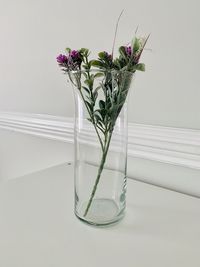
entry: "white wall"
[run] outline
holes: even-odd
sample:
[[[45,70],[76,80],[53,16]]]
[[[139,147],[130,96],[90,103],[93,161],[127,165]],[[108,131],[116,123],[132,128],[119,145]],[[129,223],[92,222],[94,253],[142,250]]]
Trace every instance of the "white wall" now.
[[[135,85],[135,90],[130,99],[130,111],[129,120],[134,122],[194,128],[200,129],[200,107],[199,103],[200,95],[199,85],[200,81],[199,68],[200,48],[200,33],[199,28],[200,24],[199,13],[200,5],[198,0],[187,1],[183,0],[148,0],[144,1],[128,0],[121,1],[91,0],[78,1],[60,0],[53,1],[41,0],[12,0],[0,0],[0,42],[1,46],[0,53],[0,110],[26,112],[43,113],[66,116],[73,116],[73,105],[71,88],[65,81],[65,77],[60,73],[55,60],[56,55],[68,45],[75,48],[87,47],[95,51],[111,49],[114,27],[117,17],[121,10],[125,8],[119,29],[118,44],[125,43],[130,39],[137,25],[140,25],[139,32],[152,34],[147,47],[153,48],[153,52],[145,52],[143,59],[147,66],[147,73],[138,73]]]
[[[57,141],[44,138],[40,138],[33,136],[29,135],[1,129],[0,132],[0,180],[6,180],[15,178],[34,172],[70,161],[73,159],[73,147],[65,143]],[[74,177],[68,177],[72,179]]]
[[[93,56],[99,51],[104,50],[111,51],[113,35],[116,20],[123,7],[125,11],[120,24],[117,42],[117,46],[128,42],[139,24],[139,33],[152,34],[147,46],[152,52],[146,50],[142,58],[146,65],[147,69],[146,73],[137,73],[134,89],[129,99],[129,121],[148,124],[187,128],[200,129],[200,92],[199,88],[200,80],[199,70],[200,48],[200,20],[199,16],[200,4],[199,0],[145,0],[141,1],[131,0],[118,1],[94,0],[75,1],[63,0],[16,0],[0,0],[0,111],[9,111],[29,113],[51,114],[57,116],[72,117],[74,112],[73,99],[71,88],[57,66],[55,57],[68,46],[74,48],[87,47],[94,51]],[[0,179],[14,178],[21,175],[71,160],[73,147],[60,142],[33,137],[22,134],[0,130]],[[194,195],[199,195],[199,170],[193,169],[142,159],[135,158],[129,165],[129,174],[133,173],[134,178],[184,192],[188,192]],[[198,157],[199,145],[197,145],[196,156],[192,154],[190,156]]]
[[[128,177],[167,188],[194,196],[200,197],[200,130],[195,130],[158,126],[152,126],[141,124],[129,123],[128,154]],[[15,113],[0,113],[0,180],[10,179],[14,178],[59,164],[73,162],[73,122],[72,118],[68,118],[41,114]],[[85,141],[92,146],[94,145],[93,137],[89,129],[85,131]],[[110,150],[114,149],[111,145]]]

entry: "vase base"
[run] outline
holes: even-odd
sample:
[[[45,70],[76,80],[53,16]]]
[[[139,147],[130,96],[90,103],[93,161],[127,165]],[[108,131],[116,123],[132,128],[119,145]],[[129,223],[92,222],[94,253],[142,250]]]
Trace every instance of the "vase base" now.
[[[79,213],[75,212],[76,216],[82,221],[88,224],[96,226],[107,226],[113,224],[115,224],[121,220],[124,216],[124,208],[123,210],[118,207],[114,200],[108,199],[94,199],[86,216],[83,216],[84,213],[86,209],[88,202],[84,203],[79,210]]]

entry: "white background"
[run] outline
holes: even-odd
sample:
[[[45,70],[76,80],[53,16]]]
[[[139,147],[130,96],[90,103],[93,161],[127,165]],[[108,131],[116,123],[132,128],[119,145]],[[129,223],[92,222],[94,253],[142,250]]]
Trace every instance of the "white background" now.
[[[2,110],[49,114],[67,116],[73,116],[73,98],[71,88],[57,66],[55,57],[68,46],[74,48],[87,47],[93,51],[92,56],[96,56],[96,52],[103,50],[111,51],[114,29],[116,20],[123,7],[125,11],[120,23],[117,45],[126,44],[132,37],[138,24],[140,34],[152,33],[147,46],[152,52],[146,50],[141,60],[146,63],[147,73],[138,73],[135,83],[134,91],[131,95],[129,103],[129,120],[134,122],[200,129],[200,107],[199,103],[200,95],[199,85],[200,81],[199,68],[200,52],[200,24],[199,13],[200,5],[198,0],[187,1],[183,0],[165,0],[137,1],[132,0],[118,1],[103,1],[90,0],[78,1],[58,0],[54,1],[40,0],[33,1],[29,0],[0,0],[0,7],[0,109]]]
[[[200,53],[200,22],[199,15],[200,5],[198,0],[187,1],[183,0],[145,0],[141,1],[129,0],[120,1],[90,0],[79,1],[57,0],[0,0],[0,111],[31,113],[49,114],[57,116],[72,117],[74,113],[74,107],[72,90],[56,63],[56,56],[68,46],[77,49],[81,47],[87,47],[93,51],[90,57],[95,57],[102,50],[111,51],[116,20],[122,9],[125,9],[119,27],[116,47],[128,43],[134,35],[135,29],[139,26],[138,35],[151,35],[147,47],[153,51],[145,50],[141,59],[146,65],[146,73],[137,73],[134,87],[129,100],[129,121],[139,123],[185,128],[200,129],[200,91],[199,87],[200,81],[199,69]],[[68,144],[1,130],[0,137],[0,179],[13,178],[67,161],[72,160],[72,147]],[[185,189],[193,193],[198,191],[199,177],[199,170],[164,164],[149,160],[143,160],[136,158],[129,165],[128,171],[133,173],[134,178],[181,191]],[[198,158],[199,145],[197,145],[194,158]]]
[[[137,25],[139,25],[139,33],[152,34],[147,47],[153,49],[144,53],[142,59],[146,64],[147,69],[146,73],[137,73],[134,90],[130,96],[129,107],[129,121],[148,124],[200,129],[200,91],[199,87],[200,77],[199,72],[200,52],[200,20],[199,15],[200,5],[198,0],[114,0],[81,0],[0,0],[0,127],[1,129],[1,111],[49,114],[68,117],[73,116],[74,111],[72,90],[57,66],[55,58],[67,45],[74,48],[87,47],[94,51],[93,56],[100,50],[111,51],[115,22],[121,10],[125,8],[119,29],[117,44],[126,44],[131,38]],[[72,185],[73,177],[71,172],[65,165],[29,176],[28,180],[22,178],[10,183],[2,183],[0,197],[0,211],[2,215],[0,222],[0,266],[5,267],[6,263],[16,266],[42,266],[63,266],[71,261],[74,266],[81,261],[94,266],[95,260],[102,266],[103,261],[116,262],[115,266],[133,266],[177,267],[184,266],[199,267],[199,206],[198,199],[129,180],[128,189],[128,210],[126,218],[119,227],[107,230],[80,227],[74,216],[69,216],[72,211]],[[73,150],[72,144],[11,131],[0,129],[0,180],[5,180],[14,178],[72,160]],[[132,172],[136,179],[182,192],[187,192],[200,197],[200,170],[139,158],[130,158],[128,164],[128,173]],[[190,139],[197,153],[193,155],[197,159],[200,146],[197,139]],[[120,242],[113,246],[113,241],[120,237]],[[12,130],[18,127],[14,120]],[[176,145],[170,149],[176,152]],[[182,139],[183,148],[187,146]]]

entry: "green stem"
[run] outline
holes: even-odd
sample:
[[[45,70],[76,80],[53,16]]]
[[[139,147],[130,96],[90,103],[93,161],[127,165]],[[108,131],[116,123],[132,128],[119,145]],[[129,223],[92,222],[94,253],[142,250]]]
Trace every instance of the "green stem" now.
[[[88,107],[82,92],[81,89],[81,84],[79,84],[78,87],[80,93],[85,105],[89,115],[92,121],[92,123],[97,134],[101,147],[101,148],[103,152],[103,143],[101,139],[100,135],[95,124],[93,117]],[[77,84],[78,82],[80,80],[77,80]]]
[[[105,135],[105,148],[103,152],[100,164],[98,171],[97,177],[95,183],[89,200],[85,211],[84,213],[84,217],[86,217],[91,205],[97,189],[98,184],[100,180],[101,174],[103,170],[107,155],[111,139],[112,134],[111,132],[107,141],[107,142],[106,144],[107,135]]]
[[[99,133],[96,126],[92,115],[89,109],[90,108],[88,108],[83,95],[80,89],[80,93],[86,107],[89,115],[92,121],[92,123],[96,132],[101,146],[103,152],[103,144]]]

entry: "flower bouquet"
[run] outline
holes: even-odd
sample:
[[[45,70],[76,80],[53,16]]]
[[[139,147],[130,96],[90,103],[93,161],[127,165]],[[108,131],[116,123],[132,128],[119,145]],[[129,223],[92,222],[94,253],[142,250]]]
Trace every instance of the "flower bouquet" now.
[[[78,50],[74,50],[67,48],[65,54],[61,54],[57,57],[57,61],[62,70],[67,76],[73,87],[74,91],[76,111],[75,116],[75,214],[82,220],[88,223],[96,225],[104,225],[116,222],[124,216],[126,187],[127,149],[127,116],[126,103],[135,71],[145,71],[145,65],[139,62],[146,43],[148,38],[142,38],[134,37],[130,44],[120,46],[118,56],[114,57],[113,53],[114,47],[111,54],[105,51],[98,53],[98,59],[89,59],[90,51],[86,48],[82,48]]]

